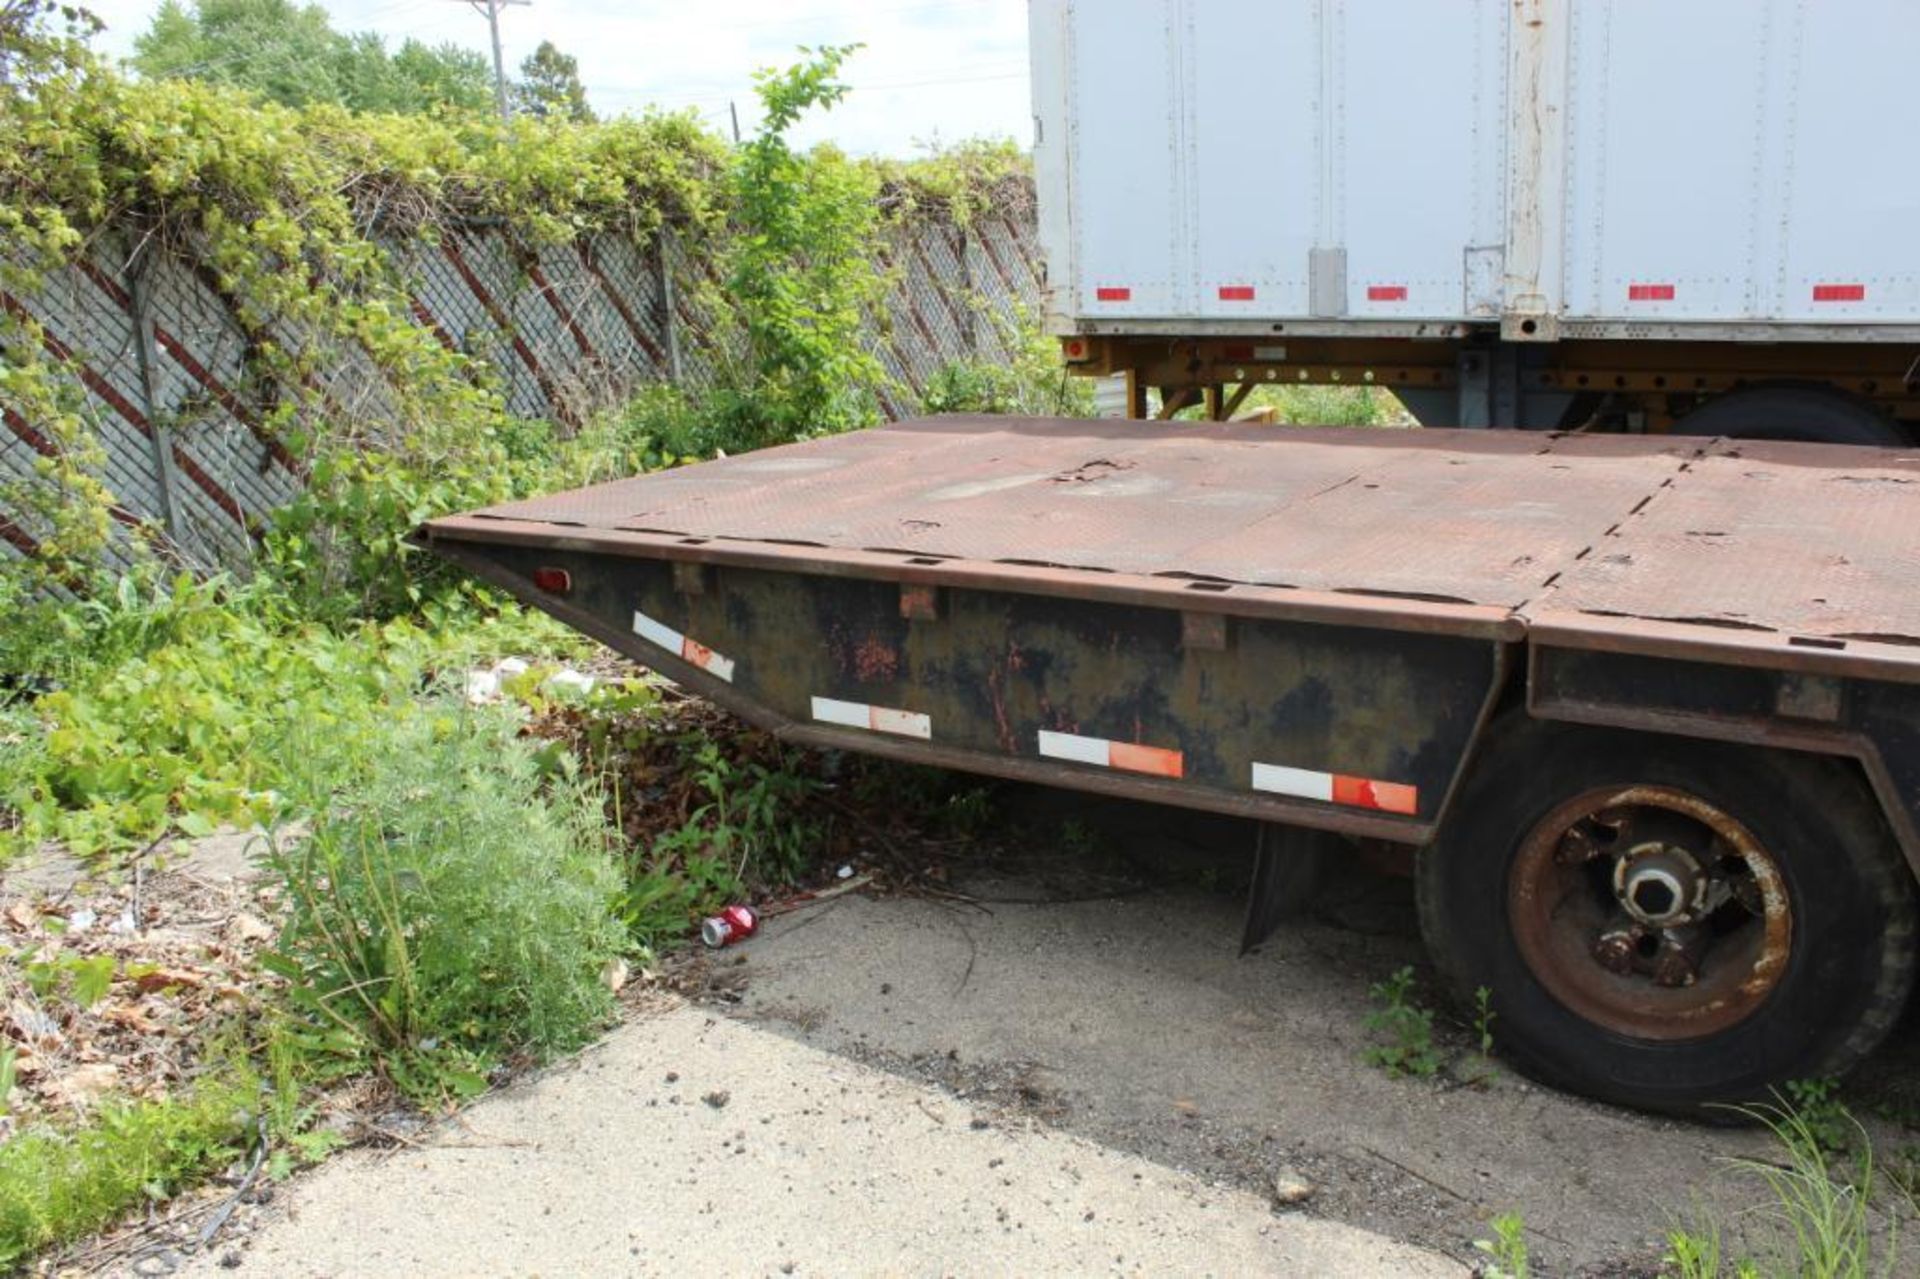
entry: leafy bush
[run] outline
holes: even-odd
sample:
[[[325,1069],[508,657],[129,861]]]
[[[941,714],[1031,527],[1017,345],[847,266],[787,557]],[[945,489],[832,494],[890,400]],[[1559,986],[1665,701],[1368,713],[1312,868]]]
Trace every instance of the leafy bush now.
[[[766,759],[732,759],[722,743],[700,732],[682,738],[683,764],[702,800],[683,823],[629,853],[626,887],[619,900],[620,916],[636,941],[647,948],[684,935],[690,922],[739,894],[751,870],[754,883],[792,883],[811,866],[824,835],[821,823],[806,811],[807,801],[824,790],[822,783],[802,770],[803,752],[773,743]]]
[[[400,721],[378,739],[345,751],[322,735],[296,730],[286,742],[306,763],[292,783],[298,811],[311,812],[311,830],[303,839],[276,838],[267,860],[288,885],[288,918],[272,966],[290,981],[292,1000],[318,1027],[337,1030],[379,1061],[402,1088],[418,1097],[479,1090],[489,1069],[518,1051],[541,1056],[579,1046],[603,1024],[612,1008],[600,971],[621,949],[621,932],[609,908],[618,886],[597,798],[563,778],[551,785],[508,714],[439,707]]]
[[[266,813],[267,793],[284,784],[285,762],[270,747],[294,723],[357,742],[409,701],[430,647],[424,634],[403,622],[341,635],[313,626],[281,627],[239,610],[214,610],[184,620],[185,631],[174,640],[38,699],[34,711],[46,725],[45,750],[29,762],[30,774],[19,800],[25,834],[60,839],[82,852],[146,842],[178,824],[192,834],[223,822],[251,820]]]
[[[24,704],[7,700],[0,693],[0,864],[4,864],[5,836],[19,829],[22,821],[20,806],[32,785],[44,754],[44,730],[39,721]]]
[[[744,334],[753,377],[716,397],[714,404],[743,448],[870,424],[877,416],[871,390],[884,375],[862,340],[866,309],[879,300],[885,283],[868,259],[879,224],[877,173],[823,144],[804,156],[792,150],[786,135],[809,109],[835,106],[849,89],[835,77],[857,46],[820,47],[809,60],[782,71],[762,70],[755,78],[763,113],[762,130],[737,150],[728,187],[741,233],[728,244],[727,296]]]
[[[585,643],[544,616],[496,606],[478,591],[451,592],[423,608],[419,622],[351,623],[334,628],[297,620],[287,603],[264,588],[232,589],[182,580],[163,590],[112,595],[59,608],[54,633],[74,635],[59,666],[64,686],[0,716],[0,805],[15,809],[14,830],[0,818],[0,859],[21,842],[57,838],[79,855],[142,844],[172,830],[201,834],[221,823],[258,821],[272,811],[274,793],[286,790],[295,761],[277,747],[297,728],[354,750],[377,739],[392,721],[414,712],[421,683],[439,668],[462,665],[478,654],[577,652]]]
[[[250,1078],[205,1081],[182,1098],[107,1105],[80,1128],[28,1130],[0,1146],[0,1267],[14,1266],[41,1248],[99,1229],[138,1203],[162,1201],[198,1175],[234,1158],[243,1146],[258,1088]]]
[[[1030,315],[1022,314],[1011,320],[992,315],[1002,347],[1010,353],[1010,358],[951,363],[935,371],[923,393],[923,408],[930,413],[968,413],[1043,416],[1092,417],[1095,411],[1092,381],[1070,375],[1061,361],[1057,345]]]
[[[1249,396],[1244,411],[1271,408],[1278,422],[1304,425],[1335,426],[1366,426],[1411,425],[1414,421],[1390,390],[1374,386],[1278,385],[1260,387]]]

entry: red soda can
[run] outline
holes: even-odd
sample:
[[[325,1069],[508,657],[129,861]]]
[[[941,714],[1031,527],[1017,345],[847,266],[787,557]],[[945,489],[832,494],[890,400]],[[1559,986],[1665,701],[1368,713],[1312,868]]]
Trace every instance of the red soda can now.
[[[735,904],[728,906],[715,915],[704,920],[701,926],[701,938],[710,948],[721,948],[743,940],[757,932],[760,918],[749,906]]]

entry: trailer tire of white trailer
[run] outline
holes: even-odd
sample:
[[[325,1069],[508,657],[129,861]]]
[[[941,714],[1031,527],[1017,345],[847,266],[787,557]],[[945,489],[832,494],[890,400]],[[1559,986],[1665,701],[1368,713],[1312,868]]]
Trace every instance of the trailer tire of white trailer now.
[[[1421,926],[1434,959],[1462,1001],[1489,990],[1496,1047],[1518,1069],[1550,1085],[1636,1108],[1726,1119],[1714,1104],[1762,1102],[1787,1081],[1838,1076],[1872,1050],[1895,1025],[1913,983],[1917,911],[1913,878],[1864,782],[1849,762],[1789,752],[1514,718],[1495,726],[1437,841],[1419,855],[1417,881]]]
[[[1673,428],[1675,434],[1890,447],[1900,447],[1910,443],[1905,433],[1892,421],[1870,405],[1829,386],[1784,383],[1746,387],[1714,397],[1698,409],[1680,418]]]

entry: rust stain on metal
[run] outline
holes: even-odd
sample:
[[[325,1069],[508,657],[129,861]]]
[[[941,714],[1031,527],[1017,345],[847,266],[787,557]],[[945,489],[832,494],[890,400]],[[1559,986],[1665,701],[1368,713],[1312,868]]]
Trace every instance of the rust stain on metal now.
[[[1755,1013],[1777,985],[1792,951],[1792,912],[1783,877],[1769,852],[1745,826],[1705,800],[1672,786],[1642,785],[1580,795],[1557,807],[1534,827],[1516,855],[1507,894],[1513,934],[1530,969],[1555,998],[1586,1019],[1640,1039],[1675,1040],[1717,1033]],[[1736,859],[1750,877],[1749,897],[1740,901],[1752,918],[1724,936],[1704,919],[1682,919],[1674,926],[1642,923],[1621,914],[1609,925],[1582,894],[1585,859],[1632,855],[1634,820],[1640,814],[1678,814],[1708,831],[1715,859]],[[1584,822],[1612,828],[1619,836],[1602,843],[1580,828]]]
[[[1018,742],[1007,711],[1005,691],[1006,681],[1006,666],[996,663],[989,668],[987,679],[987,689],[994,722],[997,743],[1003,754],[1012,755],[1018,752]]]
[[[891,682],[899,677],[900,654],[878,636],[868,634],[852,646],[852,662],[854,674],[862,682]]]
[[[1655,804],[1683,812],[1706,826],[1742,860],[1753,877],[1762,909],[1763,931],[1759,953],[1754,957],[1748,977],[1738,987],[1743,1000],[1756,1002],[1770,992],[1784,970],[1792,946],[1792,923],[1790,903],[1784,880],[1771,856],[1746,827],[1714,806],[1686,792],[1670,787],[1635,787],[1622,792],[1612,801],[1617,804]],[[1731,1001],[1722,1000],[1702,1012],[1717,1011]]]
[[[900,616],[908,620],[925,621],[938,620],[940,616],[939,599],[939,588],[931,585],[908,583],[900,587]]]

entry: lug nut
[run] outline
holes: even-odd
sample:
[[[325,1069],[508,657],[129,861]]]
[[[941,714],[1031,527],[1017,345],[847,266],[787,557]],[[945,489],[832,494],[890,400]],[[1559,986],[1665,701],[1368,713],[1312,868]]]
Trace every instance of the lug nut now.
[[[1652,975],[1654,982],[1662,987],[1677,988],[1692,985],[1697,979],[1696,969],[1684,950],[1677,946],[1669,945],[1664,947],[1654,961]]]
[[[1603,934],[1596,942],[1593,949],[1593,958],[1603,967],[1615,973],[1625,975],[1633,970],[1637,947],[1637,937],[1632,930],[1620,929]]]

